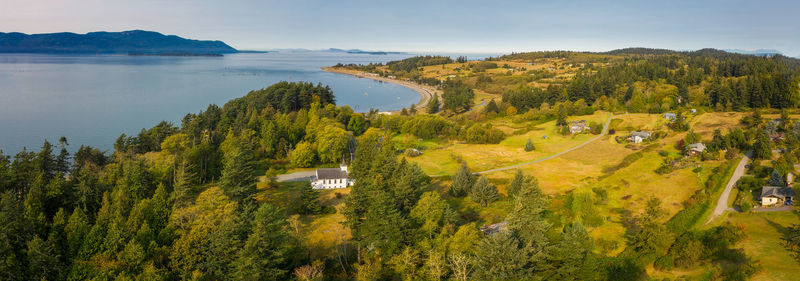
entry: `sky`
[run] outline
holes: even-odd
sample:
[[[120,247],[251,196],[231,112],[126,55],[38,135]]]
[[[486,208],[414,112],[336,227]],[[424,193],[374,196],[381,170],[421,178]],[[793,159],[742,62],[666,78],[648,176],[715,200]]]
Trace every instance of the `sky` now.
[[[393,51],[432,52],[484,52],[501,53],[546,50],[603,51],[627,47],[644,47],[689,50],[707,48],[752,50],[757,49],[776,49],[787,55],[800,57],[800,22],[797,18],[800,0],[711,0],[611,1],[593,0],[568,1],[562,0],[536,1],[471,0],[455,1],[407,1],[293,0],[289,1],[227,0],[0,0],[0,32],[16,32],[33,33],[150,30],[194,39],[221,40],[238,49],[263,50],[286,48],[324,49],[333,48]]]

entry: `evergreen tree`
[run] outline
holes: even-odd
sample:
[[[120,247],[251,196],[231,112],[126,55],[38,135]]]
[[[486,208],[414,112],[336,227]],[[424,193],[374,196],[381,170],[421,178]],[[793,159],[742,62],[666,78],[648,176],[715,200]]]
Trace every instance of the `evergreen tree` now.
[[[177,169],[174,181],[173,188],[173,195],[176,201],[180,202],[186,199],[190,195],[192,191],[192,187],[196,184],[195,175],[192,171],[193,170],[188,160],[183,159],[180,165]]]
[[[260,206],[256,212],[251,231],[237,260],[233,264],[237,267],[233,277],[239,280],[285,280],[287,271],[284,269],[287,261],[287,255],[291,253],[290,243],[290,238],[285,229],[286,224],[285,219],[279,210],[270,204],[266,203]]]
[[[729,139],[731,146],[739,149],[740,150],[745,150],[747,147],[747,140],[743,130],[740,127],[728,132],[727,138]]]
[[[499,109],[494,99],[493,99],[486,105],[485,110],[485,112],[488,113],[498,113],[499,111]]]
[[[758,133],[757,138],[753,145],[754,158],[759,159],[771,159],[772,155],[772,145],[766,133],[762,131]]]
[[[523,185],[529,184],[533,178],[529,176],[524,175],[521,169],[517,169],[515,175],[507,189],[507,194],[510,198],[514,198],[519,192],[522,189]]]
[[[0,261],[0,279],[5,280],[26,280],[25,273],[25,256],[24,249],[26,249],[28,241],[33,237],[30,224],[25,219],[23,204],[17,198],[12,191],[5,191],[0,198]]]
[[[565,126],[568,124],[566,120],[566,119],[568,115],[568,111],[567,107],[563,104],[562,104],[558,106],[558,112],[556,125],[559,126]]]
[[[297,201],[298,203],[296,209],[297,213],[303,215],[316,214],[320,214],[324,208],[318,203],[319,193],[315,190],[309,185],[303,185],[300,191],[300,195]]]
[[[487,179],[482,175],[474,184],[471,189],[470,195],[470,199],[475,202],[480,203],[484,208],[487,204],[496,200],[498,196],[497,188],[493,185],[489,183]]]
[[[2,150],[0,148],[0,194],[4,193],[7,190],[11,190],[12,188],[13,176],[13,172],[11,168],[11,162],[8,156],[4,155]]]
[[[451,111],[456,112],[462,109],[466,111],[470,109],[472,105],[472,101],[474,97],[474,91],[470,86],[462,81],[459,80],[451,81],[446,82],[442,94],[443,104],[443,108]]]
[[[401,213],[395,206],[389,193],[377,190],[372,203],[365,215],[365,219],[359,232],[363,234],[363,240],[364,244],[374,246],[378,255],[384,258],[388,258],[394,255],[401,249],[401,245],[405,242],[406,238],[405,232],[407,228],[407,222]]]
[[[526,143],[525,144],[524,149],[527,153],[528,152],[535,150],[535,147],[531,139],[528,139]]]
[[[472,186],[472,175],[468,166],[464,162],[459,168],[459,169],[453,177],[449,192],[452,195],[458,197],[466,195]]]
[[[438,112],[441,105],[439,100],[439,96],[438,94],[434,94],[432,99],[428,102],[427,107],[427,113],[430,114],[434,114]]]
[[[715,129],[713,133],[713,137],[711,142],[710,142],[708,147],[710,151],[714,152],[728,149],[729,144],[728,143],[727,139],[723,137],[723,136],[720,129]]]
[[[247,145],[236,142],[234,146],[229,152],[224,155],[222,175],[220,179],[220,184],[223,188],[228,196],[236,200],[241,200],[248,197],[255,192],[257,179],[254,175],[252,152]]]
[[[512,207],[508,214],[506,219],[509,223],[509,229],[515,232],[521,238],[523,243],[528,244],[535,245],[540,249],[547,244],[547,239],[544,235],[551,226],[544,218],[544,213],[547,206],[547,198],[542,192],[538,185],[538,180],[532,177],[522,175],[521,170],[519,170],[511,185],[518,185],[518,191],[512,194],[513,199]]]
[[[786,186],[786,183],[783,176],[781,174],[777,169],[773,169],[769,176],[768,183],[771,186],[781,187]]]
[[[409,108],[409,112],[408,110],[409,115],[415,115],[417,113],[416,104],[411,104]]]
[[[756,108],[755,108],[751,116],[752,123],[751,125],[755,127],[759,127],[762,124],[763,120],[760,109]]]
[[[436,233],[447,224],[456,222],[456,214],[444,200],[435,192],[426,192],[421,198],[410,212],[410,217],[417,221],[421,226],[421,230],[427,235],[428,239],[432,239],[434,233]]]
[[[30,273],[29,280],[57,280],[61,273],[61,264],[59,261],[59,257],[55,252],[54,247],[50,241],[43,240],[37,236],[28,242],[26,252],[28,259],[28,272]]]
[[[692,130],[689,130],[689,131],[684,138],[684,145],[687,145],[696,143],[700,141],[700,139],[698,135]]]
[[[64,175],[68,174],[70,170],[70,166],[69,159],[70,158],[69,153],[65,147],[69,145],[67,141],[66,137],[62,136],[59,140],[60,151],[56,159],[55,166],[55,171]]]
[[[638,231],[632,235],[630,243],[631,249],[641,256],[646,256],[655,257],[663,255],[672,242],[672,235],[660,219],[664,213],[660,206],[661,202],[659,198],[652,198],[647,203],[645,213],[639,217],[638,227]]]
[[[72,257],[77,257],[79,251],[84,239],[88,234],[91,227],[89,224],[88,218],[82,208],[75,208],[69,218],[65,228],[68,247],[68,252],[67,256]]]
[[[598,279],[597,269],[598,265],[593,253],[593,241],[584,227],[578,222],[574,222],[565,226],[562,232],[560,241],[548,248],[549,250],[548,258],[549,266],[552,270],[546,279],[553,280],[594,280]]]
[[[44,179],[47,180],[51,179],[55,175],[56,169],[56,162],[53,156],[53,149],[51,145],[46,139],[41,149],[37,154],[35,162],[35,169],[44,176]]]
[[[479,244],[475,246],[475,254],[473,262],[474,273],[473,277],[477,280],[517,280],[527,278],[528,274],[525,267],[528,263],[528,255],[520,248],[518,239],[507,231],[502,231],[485,237]]]

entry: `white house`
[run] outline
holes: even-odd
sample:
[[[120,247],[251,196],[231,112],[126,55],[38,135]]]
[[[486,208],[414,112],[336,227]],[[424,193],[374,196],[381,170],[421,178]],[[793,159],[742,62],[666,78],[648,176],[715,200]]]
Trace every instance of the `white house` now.
[[[650,132],[642,131],[635,131],[637,132],[632,132],[629,137],[628,140],[634,143],[640,143],[644,140],[645,140],[651,137],[651,133]]]
[[[706,150],[707,147],[702,143],[694,143],[688,145],[688,151],[689,155],[699,155]]]
[[[315,176],[311,181],[311,185],[313,189],[330,189],[347,188],[353,184],[353,180],[348,178],[348,172],[347,165],[342,164],[339,168],[325,168],[317,169]]]
[[[778,204],[782,204],[787,201],[791,202],[794,195],[794,191],[789,187],[764,186],[761,191],[761,198],[760,198],[762,206],[766,206]]]
[[[585,130],[590,129],[587,125],[585,120],[580,120],[578,121],[571,121],[569,125],[570,133],[573,134],[580,133],[584,131]]]

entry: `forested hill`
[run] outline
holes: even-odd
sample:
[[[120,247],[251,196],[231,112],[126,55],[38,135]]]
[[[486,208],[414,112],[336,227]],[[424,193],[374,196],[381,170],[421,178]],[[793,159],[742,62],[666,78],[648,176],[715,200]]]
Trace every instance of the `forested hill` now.
[[[166,35],[152,31],[132,30],[120,32],[91,32],[86,34],[66,33],[35,34],[11,33],[0,33],[0,53],[49,53],[72,54],[128,54],[151,55],[216,55],[234,53],[238,51],[222,41],[207,41],[187,39],[173,35]]]

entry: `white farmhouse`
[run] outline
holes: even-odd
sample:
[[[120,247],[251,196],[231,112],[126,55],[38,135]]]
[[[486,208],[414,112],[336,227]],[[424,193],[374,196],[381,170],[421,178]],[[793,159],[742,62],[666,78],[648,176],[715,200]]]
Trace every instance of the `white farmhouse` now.
[[[353,180],[348,178],[348,172],[347,165],[342,164],[339,168],[325,168],[317,169],[315,177],[311,180],[311,185],[313,189],[330,189],[347,188],[353,184]]]

